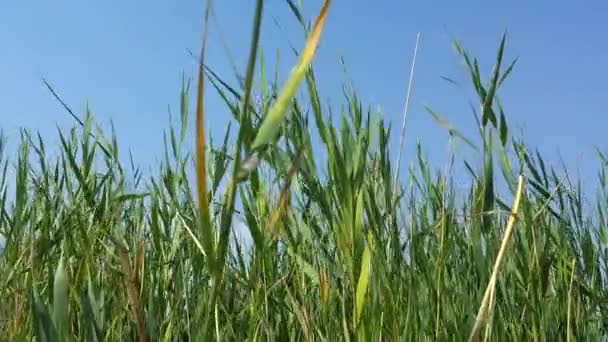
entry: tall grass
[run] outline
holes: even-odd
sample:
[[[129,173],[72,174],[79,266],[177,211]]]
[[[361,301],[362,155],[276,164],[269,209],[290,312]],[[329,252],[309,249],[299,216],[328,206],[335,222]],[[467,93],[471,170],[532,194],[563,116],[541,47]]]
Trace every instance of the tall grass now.
[[[0,257],[0,327],[2,340],[83,341],[118,340],[313,340],[317,341],[442,340],[602,340],[608,329],[606,202],[606,157],[599,153],[602,164],[594,209],[583,206],[583,192],[566,173],[563,177],[539,155],[510,135],[506,116],[497,94],[515,65],[503,61],[506,36],[500,42],[494,70],[485,83],[477,61],[457,42],[455,47],[465,62],[477,97],[478,139],[467,139],[430,107],[428,111],[454,138],[463,140],[479,153],[479,160],[463,160],[470,173],[470,189],[457,193],[450,170],[432,170],[418,144],[416,164],[408,170],[409,177],[395,188],[389,149],[390,127],[381,116],[364,105],[355,91],[345,86],[343,112],[335,113],[321,103],[311,62],[331,4],[326,0],[288,81],[282,86],[266,81],[259,86],[260,103],[250,101],[254,76],[268,80],[264,66],[256,59],[264,2],[257,0],[250,51],[243,88],[232,87],[203,62],[203,50],[197,87],[196,144],[194,155],[184,146],[188,127],[189,82],[180,91],[181,125],[168,128],[162,162],[149,178],[135,166],[120,163],[116,135],[107,136],[95,124],[89,112],[70,132],[60,132],[59,156],[51,157],[41,137],[23,129],[19,147],[11,160],[0,145],[0,233],[7,239]],[[229,128],[221,144],[215,145],[204,139],[204,82],[221,95],[234,117],[236,132]],[[246,249],[233,235],[235,215],[244,221],[254,243]],[[297,19],[304,22],[296,4],[288,1]],[[189,171],[196,169],[196,185],[188,182]],[[294,97],[301,82],[305,98]],[[8,182],[14,182],[15,195],[8,195]],[[15,179],[8,179],[7,168],[14,167]],[[507,194],[499,193],[499,184],[506,184]],[[321,150],[328,158],[318,159]]]

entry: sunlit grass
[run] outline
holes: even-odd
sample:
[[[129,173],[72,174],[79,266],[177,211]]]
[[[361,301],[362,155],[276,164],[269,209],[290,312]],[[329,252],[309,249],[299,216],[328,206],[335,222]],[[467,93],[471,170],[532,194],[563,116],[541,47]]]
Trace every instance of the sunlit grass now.
[[[257,0],[253,18],[249,58],[242,87],[233,87],[204,64],[204,47],[201,52],[194,113],[188,113],[189,82],[180,90],[180,126],[168,128],[161,162],[148,178],[136,166],[119,163],[116,135],[104,135],[88,112],[73,130],[58,132],[61,144],[50,150],[40,137],[24,130],[17,150],[8,152],[0,141],[0,232],[6,239],[0,262],[0,340],[88,341],[231,340],[399,341],[404,340],[602,340],[608,327],[606,203],[606,157],[599,153],[602,168],[598,178],[595,207],[584,206],[582,189],[545,162],[541,156],[509,133],[506,109],[499,101],[500,87],[514,68],[503,60],[507,35],[500,40],[494,68],[486,83],[477,62],[458,41],[454,45],[464,61],[477,97],[478,138],[464,137],[449,121],[431,108],[426,109],[450,135],[480,153],[477,160],[460,160],[469,172],[469,189],[457,191],[450,170],[431,169],[419,144],[414,166],[407,170],[408,177],[396,185],[389,144],[390,130],[381,115],[365,106],[356,92],[346,87],[343,113],[331,113],[321,102],[311,62],[332,6],[325,0],[289,78],[283,85],[266,81],[253,90],[253,78],[269,79],[258,49],[264,1]],[[205,90],[219,93],[234,119],[221,144],[215,145],[204,136]],[[237,215],[249,231],[253,243],[246,249],[232,234]],[[188,117],[196,117],[195,146],[185,146]],[[303,20],[296,3],[288,1],[298,21]],[[256,104],[250,98],[254,91],[262,97]],[[14,178],[8,178],[7,169],[14,168]],[[14,194],[8,194],[8,184],[14,184]],[[187,179],[194,170],[195,185]],[[507,194],[496,190],[504,183]]]

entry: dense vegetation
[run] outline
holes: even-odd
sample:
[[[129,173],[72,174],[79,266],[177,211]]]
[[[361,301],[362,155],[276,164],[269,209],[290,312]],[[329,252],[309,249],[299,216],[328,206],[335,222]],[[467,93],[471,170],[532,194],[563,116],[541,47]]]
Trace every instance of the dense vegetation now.
[[[325,2],[290,78],[282,88],[271,80],[257,57],[262,0],[256,1],[250,56],[243,85],[234,88],[203,64],[204,39],[197,87],[196,144],[193,155],[184,143],[188,129],[189,83],[181,89],[181,124],[166,131],[164,159],[149,178],[134,165],[119,162],[117,137],[104,135],[88,113],[70,132],[59,132],[61,144],[53,158],[41,138],[24,130],[16,154],[0,148],[0,233],[7,239],[0,255],[0,340],[24,341],[36,336],[40,341],[207,340],[481,340],[602,340],[608,328],[606,204],[607,196],[605,167],[599,176],[595,206],[584,206],[582,190],[575,180],[546,164],[540,155],[510,135],[505,113],[498,99],[499,89],[515,65],[502,60],[506,38],[501,39],[494,70],[485,82],[479,72],[478,63],[459,43],[454,44],[465,62],[477,95],[478,141],[467,140],[429,107],[427,111],[448,129],[448,133],[478,152],[479,159],[464,161],[470,176],[468,193],[456,193],[450,168],[432,170],[418,145],[418,159],[402,181],[395,177],[396,163],[389,158],[389,128],[379,114],[367,108],[346,84],[343,110],[337,114],[320,102],[311,62],[331,1]],[[203,80],[222,96],[235,119],[220,145],[208,142],[203,132]],[[236,216],[245,222],[253,241],[246,249],[233,233]],[[254,74],[260,78],[260,102],[251,101]],[[15,179],[7,179],[7,169],[15,168]],[[298,20],[302,20],[296,5],[290,2]],[[294,96],[301,82],[304,96]],[[6,191],[14,181],[14,196]],[[196,169],[196,183],[188,181]],[[496,191],[504,183],[505,194]],[[602,166],[608,161],[600,154]]]

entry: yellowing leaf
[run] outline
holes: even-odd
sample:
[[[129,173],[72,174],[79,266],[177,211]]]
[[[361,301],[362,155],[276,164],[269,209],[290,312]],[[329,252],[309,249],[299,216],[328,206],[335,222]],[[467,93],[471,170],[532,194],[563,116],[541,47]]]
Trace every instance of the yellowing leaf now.
[[[298,86],[305,74],[313,57],[321,35],[331,0],[325,0],[323,4],[319,15],[315,21],[313,28],[310,35],[307,40],[305,47],[298,60],[276,101],[265,118],[260,128],[252,145],[252,150],[268,143],[278,131],[280,124],[284,117],[290,102],[295,95]]]

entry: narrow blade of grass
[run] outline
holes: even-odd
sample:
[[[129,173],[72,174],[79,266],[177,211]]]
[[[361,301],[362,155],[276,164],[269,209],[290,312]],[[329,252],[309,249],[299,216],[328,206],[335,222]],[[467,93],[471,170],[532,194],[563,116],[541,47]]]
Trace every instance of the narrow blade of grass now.
[[[206,254],[208,266],[212,271],[215,270],[215,257],[213,233],[211,227],[210,211],[208,198],[207,185],[206,155],[203,100],[204,92],[204,59],[208,30],[208,21],[211,4],[211,0],[208,0],[205,12],[204,28],[201,48],[200,59],[198,67],[198,74],[196,104],[196,177],[198,206],[200,213],[202,236],[202,244]]]
[[[252,144],[251,149],[255,150],[269,143],[277,132],[289,106],[289,103],[293,98],[301,81],[305,75],[316,51],[327,16],[331,0],[324,0],[320,13],[315,22],[301,54],[289,77],[284,85],[275,102],[264,119]],[[247,174],[251,171],[249,170],[242,170]],[[250,168],[255,165],[249,165]]]

